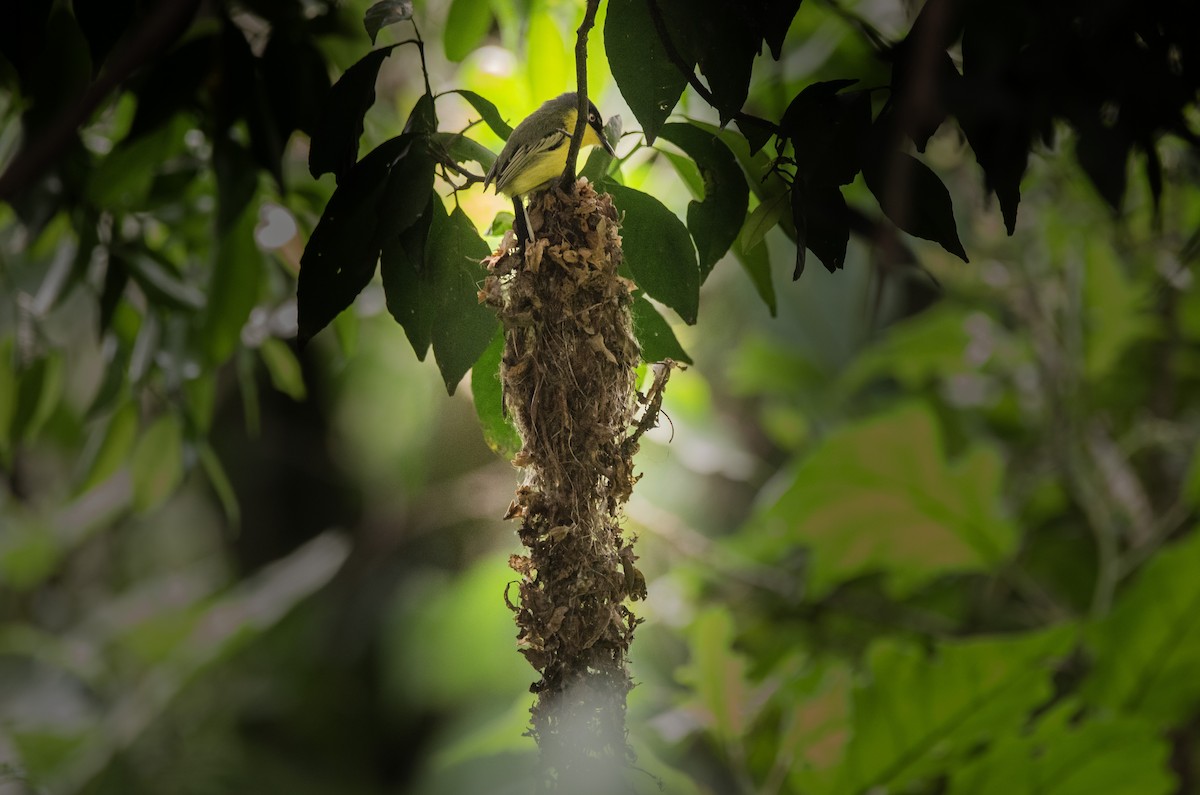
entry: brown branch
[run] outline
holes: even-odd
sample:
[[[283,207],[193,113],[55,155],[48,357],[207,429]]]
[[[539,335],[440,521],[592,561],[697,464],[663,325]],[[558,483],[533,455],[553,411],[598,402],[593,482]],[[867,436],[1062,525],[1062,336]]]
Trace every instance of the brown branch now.
[[[587,92],[587,72],[586,65],[588,32],[594,26],[599,0],[588,0],[584,18],[577,32],[577,40],[575,49],[577,86],[577,117],[560,185],[565,191],[575,184],[576,176],[576,161],[582,145],[582,140],[588,123],[589,107]]]
[[[91,116],[114,89],[185,31],[189,20],[195,15],[201,0],[166,0],[157,4],[121,50],[109,61],[107,67],[75,103],[62,109],[51,126],[36,137],[25,141],[21,150],[0,178],[0,201],[10,201],[29,187],[60,157],[76,132]]]

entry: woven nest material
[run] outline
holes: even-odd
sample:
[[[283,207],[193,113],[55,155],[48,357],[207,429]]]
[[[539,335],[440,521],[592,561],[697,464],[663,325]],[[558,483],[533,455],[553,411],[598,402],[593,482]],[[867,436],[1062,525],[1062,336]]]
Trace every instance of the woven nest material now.
[[[625,602],[645,597],[645,585],[630,543],[624,539],[617,518],[635,483],[631,461],[638,442],[630,432],[640,405],[634,377],[640,354],[630,318],[633,284],[616,273],[622,261],[618,215],[610,200],[581,179],[572,195],[555,189],[534,196],[528,209],[535,240],[521,254],[503,253],[492,259],[482,295],[502,319],[506,338],[501,368],[506,410],[521,434],[524,446],[513,462],[526,472],[508,515],[521,521],[519,535],[528,555],[514,555],[510,563],[521,576],[519,605],[515,605],[519,649],[543,677],[530,688],[540,696],[532,711],[532,733],[559,771],[580,770],[597,757],[626,758],[624,723],[625,699],[631,685],[624,661],[638,621]],[[581,743],[577,728],[584,727],[591,741]],[[559,730],[566,725],[575,727],[568,741]]]

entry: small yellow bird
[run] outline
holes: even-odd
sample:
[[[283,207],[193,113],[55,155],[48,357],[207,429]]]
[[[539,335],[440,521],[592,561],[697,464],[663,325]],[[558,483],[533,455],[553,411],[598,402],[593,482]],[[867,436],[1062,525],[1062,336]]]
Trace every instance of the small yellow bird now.
[[[546,102],[522,121],[512,132],[500,154],[485,177],[484,188],[494,183],[497,194],[503,193],[513,198],[515,215],[515,230],[520,244],[533,239],[522,197],[547,187],[562,175],[566,162],[578,114],[577,93],[568,92]],[[581,147],[600,145],[615,158],[615,152],[604,134],[602,117],[595,105],[589,101],[589,111]]]

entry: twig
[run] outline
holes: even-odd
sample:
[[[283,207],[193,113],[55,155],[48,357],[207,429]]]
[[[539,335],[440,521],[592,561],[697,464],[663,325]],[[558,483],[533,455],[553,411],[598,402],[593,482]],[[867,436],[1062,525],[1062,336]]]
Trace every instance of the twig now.
[[[575,49],[577,86],[577,117],[560,185],[565,190],[569,190],[576,182],[576,161],[582,145],[582,140],[588,123],[589,107],[587,92],[587,70],[586,65],[588,32],[594,26],[599,0],[588,0],[584,18],[577,32],[577,40]]]

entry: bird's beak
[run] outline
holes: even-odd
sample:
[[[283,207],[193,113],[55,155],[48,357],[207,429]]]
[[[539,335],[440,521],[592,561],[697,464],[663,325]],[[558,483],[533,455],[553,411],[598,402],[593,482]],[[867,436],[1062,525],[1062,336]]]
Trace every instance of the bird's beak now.
[[[592,127],[596,132],[604,149],[611,157],[615,158],[617,157],[614,149],[612,145],[609,141],[601,124],[597,124]]]

